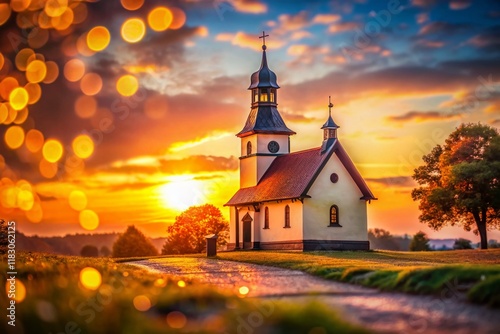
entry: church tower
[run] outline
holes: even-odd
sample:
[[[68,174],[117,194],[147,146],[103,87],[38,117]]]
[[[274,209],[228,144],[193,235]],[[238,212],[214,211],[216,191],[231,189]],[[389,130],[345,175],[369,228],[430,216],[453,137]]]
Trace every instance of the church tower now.
[[[267,61],[265,39],[268,35],[263,32],[263,36],[258,37],[263,39],[262,54],[262,60],[260,69],[251,75],[251,83],[248,89],[251,91],[251,109],[244,127],[237,135],[241,140],[240,173],[240,188],[245,188],[255,186],[273,161],[277,156],[290,153],[290,145],[289,136],[296,133],[288,128],[282,118],[277,108],[277,90],[280,88],[277,83],[277,77],[275,73],[269,69]]]
[[[333,120],[332,116],[331,115],[331,110],[334,105],[333,105],[331,101],[331,97],[329,95],[329,106],[328,104],[329,112],[329,116],[326,122],[321,128],[322,130],[323,128],[323,140],[321,148],[321,153],[325,152],[333,145],[337,138],[337,130],[339,127]]]

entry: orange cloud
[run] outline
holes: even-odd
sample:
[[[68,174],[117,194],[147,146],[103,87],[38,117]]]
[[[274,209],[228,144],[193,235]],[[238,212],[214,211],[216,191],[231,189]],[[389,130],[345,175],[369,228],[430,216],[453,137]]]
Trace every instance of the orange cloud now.
[[[267,5],[259,0],[230,0],[230,2],[234,7],[236,11],[246,13],[257,14],[266,13],[268,9]]]
[[[312,20],[313,23],[318,24],[331,24],[331,23],[339,21],[341,18],[341,16],[337,14],[317,14]]]
[[[239,46],[244,48],[248,48],[256,50],[261,49],[262,45],[262,40],[258,39],[256,35],[250,34],[245,33],[239,30],[236,34],[228,33],[221,33],[216,36],[216,40],[219,41],[229,42],[233,45]],[[284,42],[275,39],[275,40],[271,39],[267,39],[266,42],[267,46],[273,49],[281,48],[284,44]]]
[[[422,122],[426,121],[447,120],[452,119],[457,117],[457,114],[450,113],[446,113],[435,111],[429,111],[425,112],[421,111],[409,111],[404,114],[400,115],[386,117],[387,120],[393,122],[404,122],[411,121]]]
[[[359,24],[355,22],[337,22],[339,23],[335,23],[329,26],[328,31],[329,32],[335,34],[353,30],[359,27]]]

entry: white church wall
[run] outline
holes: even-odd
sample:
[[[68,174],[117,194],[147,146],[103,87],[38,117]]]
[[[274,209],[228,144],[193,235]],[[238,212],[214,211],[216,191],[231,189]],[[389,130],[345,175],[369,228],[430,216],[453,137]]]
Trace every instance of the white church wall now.
[[[279,241],[291,241],[302,240],[303,236],[302,220],[303,214],[302,203],[299,201],[293,202],[290,200],[279,203],[274,202],[262,203],[260,210],[260,221],[259,219],[260,240],[255,240],[261,243]],[[290,210],[290,228],[284,228],[285,224],[285,206],[289,204]],[[269,209],[269,229],[264,229],[265,209],[266,205]]]
[[[304,200],[304,240],[334,240],[367,241],[367,220],[366,201],[358,199],[363,195],[336,155],[334,153],[314,182],[308,193],[312,197]],[[339,209],[339,224],[343,227],[329,227],[330,219],[330,206],[337,205]],[[336,173],[339,178],[338,183],[331,183],[330,178],[331,173]]]
[[[257,183],[257,161],[255,156],[253,157],[245,158],[240,160],[240,188],[245,188],[255,186]]]

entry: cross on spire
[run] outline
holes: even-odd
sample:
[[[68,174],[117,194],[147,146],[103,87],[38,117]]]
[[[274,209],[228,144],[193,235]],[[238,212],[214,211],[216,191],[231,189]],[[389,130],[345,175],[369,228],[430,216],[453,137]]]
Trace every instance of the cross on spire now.
[[[328,104],[329,112],[329,116],[331,116],[331,110],[334,105],[331,101],[331,96],[329,96],[329,106]]]
[[[267,46],[266,48],[265,39],[265,38],[270,36],[268,34],[266,35],[264,30],[262,33],[262,34],[262,36],[259,36],[259,39],[263,38],[261,39],[263,39],[263,43],[262,48],[264,50],[266,50]]]

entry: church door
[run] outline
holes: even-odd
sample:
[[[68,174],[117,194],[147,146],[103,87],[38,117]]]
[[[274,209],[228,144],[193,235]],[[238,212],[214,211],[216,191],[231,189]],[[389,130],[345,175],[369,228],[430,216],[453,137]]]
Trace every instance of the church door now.
[[[252,249],[251,235],[252,223],[252,218],[248,214],[243,217],[242,222],[243,220],[243,249]]]

